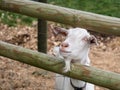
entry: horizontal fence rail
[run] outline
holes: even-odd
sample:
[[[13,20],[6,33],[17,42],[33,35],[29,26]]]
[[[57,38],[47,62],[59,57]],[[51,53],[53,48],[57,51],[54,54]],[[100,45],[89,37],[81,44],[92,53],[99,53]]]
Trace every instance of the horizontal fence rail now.
[[[86,29],[101,33],[115,35],[119,35],[120,37],[120,18],[111,17],[82,11],[78,10],[70,9],[53,5],[41,3],[36,2],[27,0],[0,0],[0,8],[1,10],[10,11],[21,14],[31,16],[33,17],[51,21],[53,21],[66,24],[71,25],[74,27],[79,27],[86,28]],[[90,67],[87,66],[75,64],[74,63],[72,69],[70,72],[64,73],[63,74],[62,69],[64,66],[64,61],[61,59],[57,58],[41,53],[27,49],[0,41],[0,55],[3,56],[22,62],[36,67],[40,68],[57,73],[73,78],[80,80],[81,80],[95,84],[101,86],[114,90],[120,90],[120,74],[115,73],[106,71],[89,66]]]
[[[73,66],[71,71],[66,73],[63,73],[62,69],[64,66],[64,61],[61,59],[50,56],[36,51],[31,50],[18,46],[17,46],[0,41],[0,55],[3,56],[13,59],[17,61],[19,61],[33,66],[47,70],[57,73],[73,78],[81,80],[95,84],[101,86],[114,90],[120,90],[120,74],[115,73],[106,71],[89,66],[87,66],[75,64],[71,65]]]
[[[106,34],[119,35],[120,35],[120,18],[118,18],[106,16],[101,15],[87,12],[82,11],[78,10],[70,9],[53,5],[41,3],[36,2],[28,0],[0,0],[0,9],[2,10],[11,11],[17,13],[26,15],[31,16],[37,18],[45,19],[46,20],[53,21],[65,24],[67,24],[71,25],[75,27],[79,27],[86,28],[86,29],[102,33]]]

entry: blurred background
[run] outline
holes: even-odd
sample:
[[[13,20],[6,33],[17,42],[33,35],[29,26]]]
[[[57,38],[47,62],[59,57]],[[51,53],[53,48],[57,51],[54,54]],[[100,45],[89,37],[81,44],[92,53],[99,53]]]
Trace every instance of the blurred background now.
[[[54,83],[55,74],[50,72],[27,65],[4,57],[0,56],[0,90],[55,90],[54,86],[55,82]],[[37,19],[23,15],[13,13],[0,10],[0,40],[13,44],[17,45],[34,50],[37,50],[37,42],[38,44],[37,35],[37,30],[38,28],[37,23]],[[120,37],[111,35],[106,35],[93,32],[90,31],[90,33],[94,34],[96,37],[98,41],[99,45],[97,46],[92,46],[89,55],[92,62],[92,66],[105,70],[108,70],[113,72],[120,73]],[[47,3],[51,4],[70,8],[75,9],[86,11],[109,16],[116,17],[120,18],[120,0],[47,0]],[[53,54],[52,50],[54,46],[56,46],[60,44],[64,38],[64,37],[59,36],[55,38],[51,32],[50,27],[49,27],[51,24],[58,25],[62,27],[66,27],[69,28],[70,26],[57,23],[48,21],[47,24],[48,33],[47,40],[47,53],[49,54]],[[108,90],[108,89],[96,86],[94,90]]]

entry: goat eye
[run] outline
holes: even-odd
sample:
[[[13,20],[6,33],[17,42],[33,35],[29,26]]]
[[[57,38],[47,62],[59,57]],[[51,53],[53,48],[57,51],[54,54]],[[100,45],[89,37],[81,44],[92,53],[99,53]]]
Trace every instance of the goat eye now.
[[[88,41],[88,38],[86,36],[81,39],[84,41]]]

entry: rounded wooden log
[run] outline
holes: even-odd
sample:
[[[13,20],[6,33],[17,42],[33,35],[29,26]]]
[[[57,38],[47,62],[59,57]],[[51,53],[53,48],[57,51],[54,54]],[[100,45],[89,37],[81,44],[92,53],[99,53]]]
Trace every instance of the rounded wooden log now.
[[[120,90],[120,74],[115,73],[102,70],[92,67],[88,66],[84,66],[79,64],[75,64],[71,66],[72,68],[73,69],[69,72],[65,73],[63,73],[64,61],[61,59],[50,56],[36,51],[33,51],[28,49],[22,48],[24,47],[17,46],[0,41],[0,55],[3,56],[13,59],[17,61],[18,61],[34,66],[40,68],[57,73],[73,78],[81,80],[95,84],[101,86],[114,90]]]
[[[79,27],[86,28],[86,29],[102,33],[107,34],[116,35],[120,35],[120,19],[118,18],[106,16],[101,15],[87,12],[82,11],[78,10],[70,9],[53,5],[41,3],[36,2],[28,0],[0,0],[0,9],[2,10],[11,11],[13,12],[22,14],[34,17],[57,22],[71,25],[75,27]]]

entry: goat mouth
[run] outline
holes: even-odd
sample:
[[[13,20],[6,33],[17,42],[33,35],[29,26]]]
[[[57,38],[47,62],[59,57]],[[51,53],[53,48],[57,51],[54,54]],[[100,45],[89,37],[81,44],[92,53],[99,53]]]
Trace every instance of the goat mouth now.
[[[60,48],[60,52],[65,53],[71,53],[71,51],[68,51],[61,49]]]

